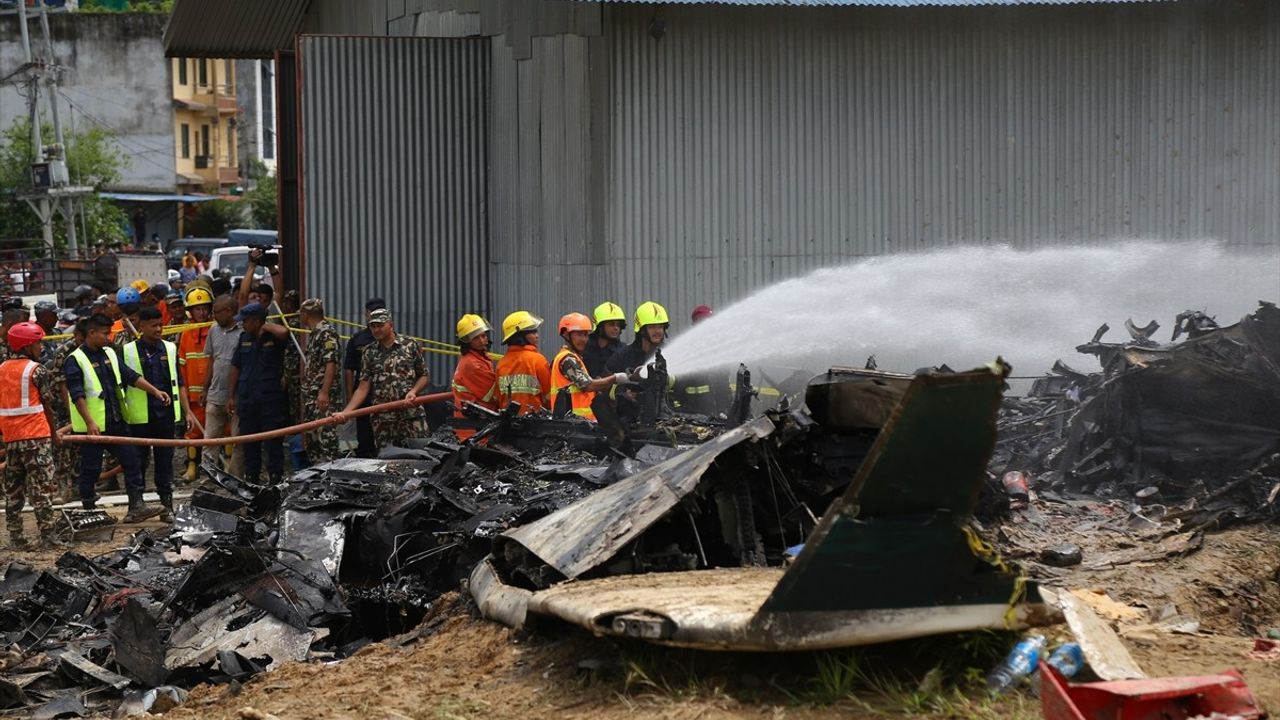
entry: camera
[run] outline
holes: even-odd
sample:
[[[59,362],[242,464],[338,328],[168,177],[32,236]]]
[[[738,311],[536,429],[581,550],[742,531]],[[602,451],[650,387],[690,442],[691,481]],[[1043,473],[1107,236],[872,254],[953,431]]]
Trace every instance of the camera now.
[[[249,244],[250,252],[257,249],[261,254],[257,261],[258,265],[269,268],[275,267],[278,263],[279,259],[279,253],[272,245],[256,244]]]

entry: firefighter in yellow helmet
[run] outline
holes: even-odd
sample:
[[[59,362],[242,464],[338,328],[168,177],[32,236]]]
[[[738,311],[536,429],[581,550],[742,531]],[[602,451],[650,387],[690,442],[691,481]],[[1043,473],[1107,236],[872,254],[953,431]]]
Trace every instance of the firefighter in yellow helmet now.
[[[539,331],[543,319],[523,310],[508,315],[502,323],[503,341],[507,348],[506,353],[497,365],[498,406],[503,409],[513,401],[521,406],[520,415],[541,411],[546,406],[550,387],[550,371],[546,358],[538,351]]]
[[[595,378],[608,373],[607,361],[624,347],[620,338],[626,323],[626,314],[622,307],[609,300],[597,306],[593,313],[593,328],[585,348],[581,353],[588,373]]]
[[[453,377],[452,388],[455,420],[465,419],[464,408],[468,402],[493,410],[498,409],[497,377],[493,362],[488,355],[491,328],[483,318],[475,314],[465,314],[459,320],[456,327],[456,334],[459,342],[460,358]],[[465,440],[475,434],[477,430],[459,425],[454,426],[454,431],[459,440]]]
[[[636,308],[634,319],[635,338],[632,343],[613,355],[606,365],[607,371],[613,373],[630,372],[645,365],[665,341],[670,322],[666,309],[661,305],[652,301],[646,301]],[[634,420],[639,414],[639,407],[633,392],[620,390],[616,394],[618,417],[624,421]]]
[[[608,389],[616,384],[623,385],[630,383],[629,373],[621,372],[594,379],[588,372],[581,353],[587,347],[592,324],[591,320],[581,313],[570,313],[561,318],[558,328],[560,336],[564,344],[551,363],[551,379],[550,402],[553,417],[561,418],[571,415],[595,422],[596,418],[592,408],[592,403],[597,392]]]

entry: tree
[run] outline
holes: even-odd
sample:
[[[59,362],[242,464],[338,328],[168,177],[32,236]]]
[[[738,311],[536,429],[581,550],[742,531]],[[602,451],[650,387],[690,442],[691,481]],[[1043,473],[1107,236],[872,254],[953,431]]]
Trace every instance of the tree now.
[[[245,200],[250,204],[250,212],[254,223],[258,229],[276,230],[277,216],[277,184],[275,174],[267,170],[264,162],[254,159],[248,170],[249,178],[255,182],[255,186],[245,194]]]
[[[28,239],[41,237],[42,227],[37,214],[18,196],[31,192],[33,188],[30,168],[33,158],[30,121],[26,118],[19,118],[8,128],[0,132],[0,187],[6,192],[0,204],[0,239]],[[66,159],[72,185],[91,186],[96,190],[118,181],[129,160],[114,142],[114,134],[99,127],[93,127],[74,134],[63,134],[67,144]],[[128,216],[121,208],[95,195],[82,197],[83,217],[77,218],[77,229],[81,231],[81,242],[117,242],[127,236]],[[66,221],[56,213],[53,224],[55,245],[59,250],[66,245]],[[41,135],[47,144],[52,144],[53,128],[43,123]]]
[[[242,228],[247,225],[244,215],[242,203],[224,200],[212,200],[199,203],[193,218],[186,224],[186,232],[191,236],[212,238],[225,237],[228,230]]]

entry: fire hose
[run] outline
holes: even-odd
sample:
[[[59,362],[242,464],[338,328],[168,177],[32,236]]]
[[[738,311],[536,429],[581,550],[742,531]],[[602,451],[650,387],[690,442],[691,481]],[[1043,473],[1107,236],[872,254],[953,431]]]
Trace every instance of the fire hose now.
[[[122,436],[75,434],[61,435],[60,442],[77,444],[132,445],[151,447],[214,447],[264,441],[312,431],[326,426],[340,424],[358,417],[385,412],[412,408],[435,402],[452,399],[452,392],[442,392],[378,404],[287,427],[252,434],[221,438],[195,439],[176,438],[172,439],[159,439]]]

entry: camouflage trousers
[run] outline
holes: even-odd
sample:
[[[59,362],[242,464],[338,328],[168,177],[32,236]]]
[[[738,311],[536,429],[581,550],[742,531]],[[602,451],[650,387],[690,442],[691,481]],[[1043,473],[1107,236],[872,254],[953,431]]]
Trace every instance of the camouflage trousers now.
[[[56,491],[68,498],[78,498],[77,482],[79,475],[80,451],[79,446],[69,443],[64,443],[53,448],[53,462]]]
[[[408,410],[400,410],[381,413],[372,415],[372,426],[376,443],[379,449],[389,446],[404,447],[405,441],[410,439],[426,437],[429,432],[420,408],[412,408]]]
[[[6,525],[11,538],[20,538],[23,534],[22,511],[27,501],[34,507],[37,524],[42,536],[50,535],[54,520],[51,497],[57,490],[53,474],[53,464],[52,441],[47,438],[6,442],[6,465],[3,476],[3,487],[5,498]]]
[[[340,456],[339,442],[337,432],[334,426],[327,426],[303,434],[304,447],[308,460],[314,464],[327,462],[335,459]],[[314,405],[309,405],[304,408],[304,421],[309,422],[331,416],[333,412],[326,412],[322,413],[316,409]]]

